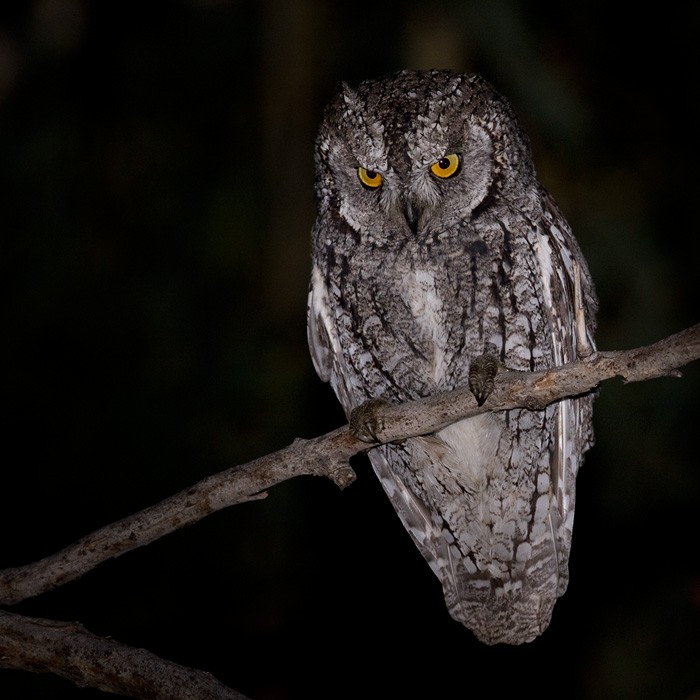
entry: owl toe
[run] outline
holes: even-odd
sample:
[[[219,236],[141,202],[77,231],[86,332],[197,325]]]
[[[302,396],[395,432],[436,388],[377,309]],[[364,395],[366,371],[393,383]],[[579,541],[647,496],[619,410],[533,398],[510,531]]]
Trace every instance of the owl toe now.
[[[486,353],[473,359],[470,366],[469,373],[469,387],[479,406],[483,405],[494,389],[494,380],[500,366],[500,362],[496,356],[491,354]]]
[[[352,435],[363,442],[380,442],[379,435],[384,427],[384,421],[381,415],[381,409],[389,403],[382,399],[371,399],[352,410],[349,422],[349,428]]]

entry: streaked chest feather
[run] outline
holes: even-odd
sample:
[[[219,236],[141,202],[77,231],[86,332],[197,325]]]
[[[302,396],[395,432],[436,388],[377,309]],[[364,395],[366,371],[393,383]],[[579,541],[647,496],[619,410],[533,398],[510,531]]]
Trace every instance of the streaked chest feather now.
[[[402,292],[412,314],[417,333],[415,340],[420,342],[425,354],[430,377],[437,387],[443,384],[452,355],[449,345],[446,320],[447,312],[442,296],[437,286],[434,271],[419,268],[402,277]]]

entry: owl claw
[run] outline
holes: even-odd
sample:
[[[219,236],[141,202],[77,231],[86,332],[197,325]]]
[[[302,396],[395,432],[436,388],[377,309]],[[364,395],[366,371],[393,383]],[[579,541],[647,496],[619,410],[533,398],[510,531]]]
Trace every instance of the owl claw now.
[[[380,442],[379,433],[384,429],[384,421],[380,414],[381,408],[389,403],[382,399],[371,399],[353,409],[350,415],[349,425],[349,429],[352,435],[363,442]]]
[[[470,366],[468,383],[472,394],[475,396],[478,406],[482,406],[494,389],[494,380],[497,373],[501,366],[500,362],[496,356],[491,354],[485,353],[473,359]]]

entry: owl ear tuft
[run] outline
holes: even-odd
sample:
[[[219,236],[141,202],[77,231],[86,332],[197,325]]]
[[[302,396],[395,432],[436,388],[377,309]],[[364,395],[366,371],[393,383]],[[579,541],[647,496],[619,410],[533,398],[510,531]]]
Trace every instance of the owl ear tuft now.
[[[347,83],[343,82],[341,84],[341,94],[347,110],[353,113],[357,112],[359,99],[356,92]]]

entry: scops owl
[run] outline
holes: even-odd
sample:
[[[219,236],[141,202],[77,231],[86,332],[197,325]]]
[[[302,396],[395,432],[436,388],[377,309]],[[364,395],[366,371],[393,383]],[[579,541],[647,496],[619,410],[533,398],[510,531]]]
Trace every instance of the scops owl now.
[[[509,103],[480,76],[433,70],[401,73],[342,89],[325,110],[315,150],[317,215],[312,234],[312,274],[308,306],[308,337],[314,365],[322,380],[329,381],[347,414],[371,398],[401,402],[469,384],[469,367],[476,356],[494,356],[509,369],[534,371],[576,360],[574,262],[579,265],[588,344],[592,347],[597,301],[586,263],[564,217],[536,176],[528,140]],[[567,588],[577,469],[592,441],[592,395],[561,400],[545,409],[489,412],[465,419],[431,435],[371,448],[370,461],[402,523],[442,584],[449,613],[487,644],[529,642],[548,627],[555,601]]]

